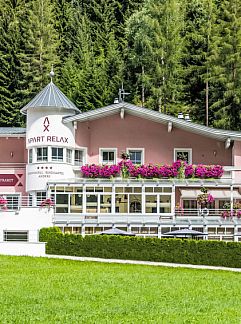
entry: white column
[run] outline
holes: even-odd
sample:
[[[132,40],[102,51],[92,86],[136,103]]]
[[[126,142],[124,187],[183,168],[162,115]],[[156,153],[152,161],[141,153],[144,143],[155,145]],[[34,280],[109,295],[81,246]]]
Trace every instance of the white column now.
[[[175,185],[172,186],[171,202],[171,211],[173,214],[173,220],[175,220]]]
[[[82,199],[83,205],[83,214],[86,214],[86,186],[84,183],[83,188],[83,201]]]
[[[158,238],[161,238],[162,236],[161,229],[161,225],[158,225]]]
[[[236,242],[238,242],[238,235],[236,235],[235,234],[239,233],[238,232],[238,231],[237,227],[238,229],[237,225],[234,225],[234,240]]]
[[[114,214],[116,213],[115,208],[115,187],[113,184],[111,187],[112,190],[111,195],[112,199],[111,200],[111,213]]]
[[[3,231],[4,233],[3,229],[0,229],[0,242],[3,242]]]
[[[145,188],[146,187],[142,186],[142,191],[141,195],[142,199],[141,197],[142,212],[142,215],[145,215]]]
[[[84,238],[85,236],[85,225],[83,224],[81,229],[81,233]]]
[[[230,186],[230,192],[231,190],[230,195],[230,205],[231,213],[232,215],[233,209],[233,185]]]
[[[203,231],[206,235],[207,234],[207,235],[204,236],[203,238],[204,240],[208,240],[208,229],[207,230],[207,225],[204,225],[203,229],[204,227],[204,230]]]

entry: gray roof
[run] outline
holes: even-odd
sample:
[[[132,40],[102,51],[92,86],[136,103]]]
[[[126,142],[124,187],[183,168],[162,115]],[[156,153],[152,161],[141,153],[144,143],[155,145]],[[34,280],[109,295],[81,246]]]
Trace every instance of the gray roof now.
[[[163,236],[190,236],[188,235],[195,236],[203,236],[208,234],[201,232],[186,228],[184,229],[182,229],[169,232],[164,233]]]
[[[112,228],[107,230],[106,230],[100,233],[102,235],[115,235],[130,236],[135,236],[135,234],[133,233],[118,229],[119,228]]]
[[[52,81],[39,93],[25,106],[21,109],[22,113],[26,114],[26,111],[30,108],[35,108],[33,109],[44,107],[46,108],[51,107],[63,108],[78,112],[79,114],[80,110],[60,91],[60,90]]]
[[[172,123],[172,126],[188,131],[205,136],[225,141],[228,139],[233,140],[241,140],[241,132],[226,130],[218,129],[205,126],[192,122],[181,119],[168,115],[149,109],[141,107],[131,104],[124,102],[122,102],[93,110],[78,114],[74,116],[66,117],[63,120],[64,123],[75,121],[83,122],[88,120],[92,120],[101,118],[115,114],[119,112],[124,108],[124,111],[132,115],[143,118],[148,119],[155,122],[164,124],[168,125],[169,122]]]
[[[0,137],[6,137],[4,136],[13,137],[25,137],[26,132],[26,128],[14,127],[0,127]]]

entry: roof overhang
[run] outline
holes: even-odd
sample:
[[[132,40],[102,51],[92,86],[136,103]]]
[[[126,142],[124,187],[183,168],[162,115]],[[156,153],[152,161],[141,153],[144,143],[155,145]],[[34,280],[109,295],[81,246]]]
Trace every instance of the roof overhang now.
[[[225,189],[216,189],[218,190],[213,189],[208,191],[215,199],[229,199],[230,201],[231,195],[231,190]],[[180,189],[181,193],[181,198],[184,199],[196,199],[198,195],[202,193],[201,190],[195,189]],[[241,199],[241,196],[238,190],[234,190],[232,194],[234,199]]]
[[[122,117],[124,112],[137,117],[144,118],[157,123],[166,124],[169,132],[175,127],[181,129],[207,137],[213,138],[227,143],[226,148],[230,147],[231,141],[236,140],[241,141],[241,132],[232,131],[212,128],[184,120],[149,109],[141,107],[127,103],[123,102],[121,103],[113,104],[108,106],[89,111],[72,116],[63,118],[63,123],[67,123],[75,121],[81,122],[90,121],[110,116],[119,113]]]
[[[15,127],[0,127],[0,138],[19,138],[26,137],[26,128],[22,128],[18,127],[14,128]]]

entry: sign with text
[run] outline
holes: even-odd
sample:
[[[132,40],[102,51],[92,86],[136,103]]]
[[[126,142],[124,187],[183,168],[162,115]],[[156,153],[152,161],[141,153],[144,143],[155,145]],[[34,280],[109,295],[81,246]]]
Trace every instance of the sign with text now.
[[[47,142],[48,143],[67,143],[68,145],[68,137],[58,136],[34,136],[36,137],[32,137],[28,138],[28,144],[37,143]]]
[[[17,184],[18,180],[17,176],[14,174],[0,174],[0,186],[15,186]]]

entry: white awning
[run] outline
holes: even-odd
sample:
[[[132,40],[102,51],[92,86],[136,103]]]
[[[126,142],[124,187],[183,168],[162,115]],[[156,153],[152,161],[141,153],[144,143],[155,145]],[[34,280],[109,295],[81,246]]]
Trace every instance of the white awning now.
[[[227,200],[231,198],[231,191],[226,189],[224,190],[208,190],[208,194],[209,193],[216,199],[227,199]],[[201,190],[193,189],[180,189],[181,193],[181,198],[184,199],[196,199],[199,194],[201,194]],[[236,190],[234,190],[233,193],[233,198],[236,199],[241,199],[241,197],[240,193]]]

